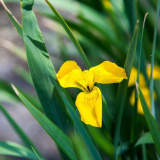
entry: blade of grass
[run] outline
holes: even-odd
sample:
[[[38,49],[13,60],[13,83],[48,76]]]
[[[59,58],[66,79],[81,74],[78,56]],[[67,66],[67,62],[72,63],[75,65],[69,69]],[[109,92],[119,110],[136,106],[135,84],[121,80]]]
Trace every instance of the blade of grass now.
[[[11,84],[9,84],[3,80],[0,79],[0,87],[1,91],[4,90],[5,92],[10,94],[13,95],[14,99],[19,101],[19,99],[15,93],[10,85]],[[33,104],[41,111],[42,111],[42,109],[41,105],[37,99],[38,98],[34,96],[36,95],[32,95],[32,94],[27,92],[22,89],[18,89],[24,94],[22,95],[25,95],[29,101]]]
[[[138,131],[137,130],[137,125],[138,127],[137,120],[137,112],[138,100],[138,96],[136,91],[135,93],[135,102],[133,110],[133,122],[132,129],[131,142],[132,140],[132,143],[135,138]],[[142,54],[142,50],[141,52],[142,47],[142,43],[143,37],[144,29],[146,18],[148,14],[147,12],[144,17],[142,29],[141,36],[139,51],[139,60],[138,67],[137,80],[138,84],[139,82],[139,76],[141,68]],[[132,155],[131,155],[133,159],[137,156],[137,155],[136,151],[137,152],[133,147],[132,151]],[[143,150],[143,154],[144,156],[146,152],[145,151],[145,146],[143,143],[142,148],[143,148],[142,152]]]
[[[8,9],[3,1],[4,0],[0,0],[0,1],[7,13],[13,25],[14,26],[21,37],[23,40],[23,34],[22,27],[15,17],[13,16],[9,9]]]
[[[136,147],[143,144],[153,144],[154,142],[152,136],[150,132],[146,133],[145,133],[140,136],[140,137],[135,143],[134,147]]]
[[[31,146],[32,149],[36,156],[38,160],[42,160],[39,156],[35,149]]]
[[[137,78],[137,83],[139,83],[139,76],[141,68],[140,69],[141,65],[142,53],[142,43],[143,39],[144,29],[145,24],[148,13],[146,13],[144,17],[143,25],[142,30],[141,39],[140,44],[139,57],[138,69]]]
[[[135,30],[133,36],[131,45],[125,62],[124,68],[126,71],[126,75],[127,73],[128,80],[124,80],[119,84],[119,88],[118,89],[116,101],[115,108],[115,123],[114,140],[114,145],[115,149],[114,154],[116,160],[116,151],[119,141],[120,134],[120,130],[122,118],[125,102],[126,97],[127,93],[128,83],[130,75],[131,70],[133,63],[136,50],[138,36],[139,22],[138,20],[137,23],[135,27]]]
[[[154,36],[153,44],[152,55],[151,66],[150,81],[150,93],[151,107],[151,111],[154,117],[156,118],[155,110],[154,97],[154,92],[153,94],[154,90],[154,85],[153,74],[154,62],[155,56],[156,42],[157,37],[158,25],[159,18],[160,6],[160,0],[158,0],[157,10],[156,25],[155,23]]]
[[[37,159],[36,155],[32,152],[33,151],[23,146],[13,142],[7,141],[0,141],[0,155],[6,155],[20,157],[34,160],[38,160]]]
[[[118,157],[122,155],[130,149],[130,143],[126,142],[127,143],[122,143],[121,145],[117,147],[116,152],[116,159],[118,159]]]
[[[135,14],[136,10],[136,0],[128,1],[129,0],[124,0],[125,7],[126,11],[126,13],[128,17],[130,24],[131,33],[135,32],[134,31],[134,26],[136,22],[136,12]]]
[[[48,118],[52,121],[60,128],[64,131],[66,132],[65,127],[66,122],[68,118],[67,113],[66,115],[66,110],[59,95],[54,88],[54,87],[49,77],[56,76],[55,70],[50,59],[49,55],[44,42],[43,37],[39,28],[36,17],[32,9],[32,4],[33,6],[34,1],[28,1],[22,0],[21,2],[22,18],[23,34],[26,51],[29,67],[34,85],[36,91],[43,108],[45,113]]]
[[[113,158],[114,154],[114,147],[112,141],[111,143],[111,138],[108,133],[102,134],[104,133],[99,130],[99,129],[89,126],[87,127],[94,141],[98,147],[100,149],[104,151],[107,155],[108,156],[111,158]]]
[[[133,126],[132,130],[132,134],[131,141],[133,141],[136,136],[137,130],[137,110],[138,96],[136,91],[135,94],[135,102],[133,110],[133,123],[132,128]],[[143,36],[145,23],[148,13],[146,13],[144,17],[142,30],[141,35],[140,45],[139,54],[139,61],[138,66],[137,79],[138,84],[139,82],[139,76],[141,68],[142,53],[142,46]]]
[[[146,145],[144,144],[142,144],[142,154],[143,160],[147,160],[147,156]]]
[[[66,154],[69,158],[73,160],[77,160],[76,156],[74,152],[72,143],[71,141],[64,132],[60,129],[51,121],[30,103],[16,88],[12,85],[12,86],[15,91],[17,95],[21,100],[30,112],[39,123],[50,136],[56,143]]]
[[[133,147],[135,148],[141,145],[150,144],[154,144],[154,142],[152,136],[150,132],[146,133],[145,133],[139,136],[141,137],[137,138],[139,139],[133,142],[134,143],[128,142],[123,143],[117,147],[116,154],[117,158],[122,155],[126,152],[130,151],[132,148]]]
[[[77,49],[83,61],[87,67],[89,69],[91,66],[83,50],[75,36],[73,34],[71,30],[67,24],[61,16],[57,11],[51,4],[48,0],[45,0],[46,2],[49,6],[55,15],[62,25],[63,27],[66,31],[73,43]]]
[[[73,137],[73,143],[75,147],[75,151],[77,156],[79,160],[92,160],[92,158],[91,158],[89,153],[87,151],[89,150],[87,150],[85,145],[82,140],[82,139],[78,133],[79,132],[75,131]]]
[[[62,130],[66,133],[69,133],[68,129],[70,129],[69,124],[72,128],[72,122],[68,123],[67,123],[70,118],[67,113],[66,110],[65,106],[54,86],[50,78],[52,77],[56,78],[56,73],[49,56],[47,49],[45,45],[44,40],[35,15],[32,9],[34,2],[34,0],[27,1],[23,0],[21,2],[22,19],[23,33],[23,37],[25,45],[28,63],[32,78],[35,89],[40,101],[44,111],[47,117],[53,122]],[[60,153],[63,159],[68,159],[68,157],[60,151]]]
[[[153,116],[149,109],[145,99],[141,90],[139,86],[137,85],[139,84],[136,84],[137,88],[137,92],[139,96],[141,103],[144,113],[144,115],[146,119],[148,126],[154,141],[154,143],[156,147],[158,155],[160,156],[160,131],[156,122],[156,121]]]
[[[0,110],[1,110],[3,114],[11,125],[16,132],[27,147],[30,148],[32,146],[33,146],[38,154],[42,157],[42,156],[38,150],[37,150],[35,146],[29,138],[19,126],[9,114],[5,108],[0,104]]]

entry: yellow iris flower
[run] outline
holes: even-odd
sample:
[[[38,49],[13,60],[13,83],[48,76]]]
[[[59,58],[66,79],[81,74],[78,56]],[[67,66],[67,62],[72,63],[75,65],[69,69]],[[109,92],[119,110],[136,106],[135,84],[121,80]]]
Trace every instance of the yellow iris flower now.
[[[104,5],[104,7],[108,10],[113,10],[113,7],[110,1],[111,0],[104,0],[102,1]]]
[[[106,61],[98,65],[87,70],[82,71],[75,61],[66,61],[61,67],[58,73],[57,74],[57,78],[61,86],[65,88],[71,87],[75,87],[80,89],[84,92],[79,93],[76,99],[75,103],[81,116],[81,121],[82,121],[87,124],[91,125],[95,127],[101,127],[102,125],[102,97],[100,89],[95,85],[96,83],[107,84],[114,83],[118,83],[127,78],[125,71],[123,68],[119,67],[115,64],[108,61]]]
[[[150,95],[149,89],[148,88],[144,77],[142,73],[140,73],[139,78],[139,85],[144,96],[148,106],[150,107],[148,108],[151,108]],[[129,81],[129,85],[128,85],[129,87],[135,85],[135,80],[133,79],[137,78],[137,73],[138,73],[137,69],[133,67],[131,73]],[[158,66],[154,66],[153,73],[153,79],[160,79],[160,68]],[[138,99],[137,109],[138,113],[143,115],[144,114],[143,112],[143,108],[142,108],[140,100]],[[133,91],[130,98],[130,104],[133,106],[135,102],[135,90],[133,90]],[[148,78],[150,77],[151,67],[152,66],[148,65],[146,70]],[[154,97],[156,100],[156,94],[154,91]]]

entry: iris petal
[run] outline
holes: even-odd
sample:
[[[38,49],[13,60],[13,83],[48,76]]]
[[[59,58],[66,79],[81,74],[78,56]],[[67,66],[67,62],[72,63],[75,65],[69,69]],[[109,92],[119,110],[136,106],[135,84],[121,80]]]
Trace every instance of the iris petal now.
[[[66,88],[69,87],[76,87],[81,89],[81,87],[78,82],[83,80],[82,74],[82,70],[81,69],[77,64],[75,61],[68,61],[64,63],[61,67],[58,73],[57,72],[57,77],[62,87]]]
[[[87,93],[81,92],[77,97],[76,101],[76,105],[81,116],[81,119],[84,123],[89,124],[96,127],[101,127],[102,125],[102,98],[100,89],[97,87],[95,85],[92,91],[93,92]]]
[[[118,83],[122,81],[123,79],[127,79],[126,72],[125,74],[125,69],[122,68],[117,66],[116,64],[108,61],[106,61],[102,63],[101,64],[91,68],[91,69],[88,71],[93,72],[94,76],[94,82],[100,83],[103,84]]]

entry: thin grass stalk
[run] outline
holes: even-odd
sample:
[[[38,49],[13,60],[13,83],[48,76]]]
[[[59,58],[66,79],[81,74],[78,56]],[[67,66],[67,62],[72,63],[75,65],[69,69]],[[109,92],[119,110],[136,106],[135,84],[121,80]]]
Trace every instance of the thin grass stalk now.
[[[6,118],[12,127],[19,136],[22,141],[25,145],[26,147],[30,149],[31,146],[34,147],[34,148],[38,155],[42,158],[44,158],[40,152],[33,143],[30,139],[26,134],[15,121],[9,114],[5,108],[0,104],[0,110]]]
[[[128,80],[123,80],[119,85],[115,106],[115,120],[114,137],[114,160],[116,160],[117,159],[116,150],[118,146],[120,137],[121,122],[122,120],[123,112],[125,104],[125,100],[127,95],[128,84],[131,71],[133,63],[136,50],[138,36],[139,24],[139,19],[136,24],[135,29],[132,40],[130,48],[126,59],[124,67],[126,71],[127,77],[128,75]]]
[[[138,130],[137,125],[137,115],[138,99],[138,95],[136,91],[135,93],[135,102],[133,110],[133,117],[132,126],[131,141],[133,143],[135,139],[137,132],[137,128]],[[146,13],[144,17],[141,36],[140,42],[139,55],[138,71],[137,76],[137,82],[139,85],[139,76],[141,68],[142,54],[142,43],[143,39],[144,29],[145,24],[148,13]],[[136,149],[135,151],[133,147],[133,157],[137,156],[136,155]]]
[[[143,160],[147,160],[147,156],[146,145],[144,144],[142,144],[142,156]]]
[[[17,31],[23,40],[23,36],[22,27],[20,24],[10,11],[6,6],[4,2],[2,1],[4,0],[0,0],[0,1],[7,13],[7,14],[9,17],[12,23],[15,27]]]
[[[135,102],[133,110],[133,128],[131,137],[131,141],[133,142],[136,134],[137,132],[136,133],[137,129],[137,111],[138,99],[138,95],[136,91],[135,94]],[[139,76],[141,68],[142,54],[142,45],[144,30],[145,23],[148,13],[146,13],[144,17],[144,19],[142,29],[140,44],[139,53],[139,61],[138,65],[137,80],[138,85],[139,83]]]
[[[151,111],[155,119],[156,119],[155,109],[154,98],[154,94],[153,96],[154,92],[154,85],[153,74],[154,62],[155,56],[156,42],[157,37],[158,25],[159,18],[160,6],[160,0],[158,2],[157,10],[156,25],[155,23],[154,38],[153,42],[152,55],[151,66],[150,81],[150,93],[151,107]]]
[[[83,60],[83,61],[87,67],[89,69],[91,66],[81,46],[76,38],[73,34],[71,30],[67,24],[61,16],[57,11],[51,4],[48,0],[45,0],[46,2],[54,13],[58,20],[59,20],[63,27],[66,31],[70,38],[73,43],[78,51],[80,55]]]

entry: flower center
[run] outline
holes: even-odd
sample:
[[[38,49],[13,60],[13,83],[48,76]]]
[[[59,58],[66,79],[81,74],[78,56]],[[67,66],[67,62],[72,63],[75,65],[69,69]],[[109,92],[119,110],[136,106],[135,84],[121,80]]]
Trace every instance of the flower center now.
[[[87,88],[90,93],[90,89],[88,85]]]

